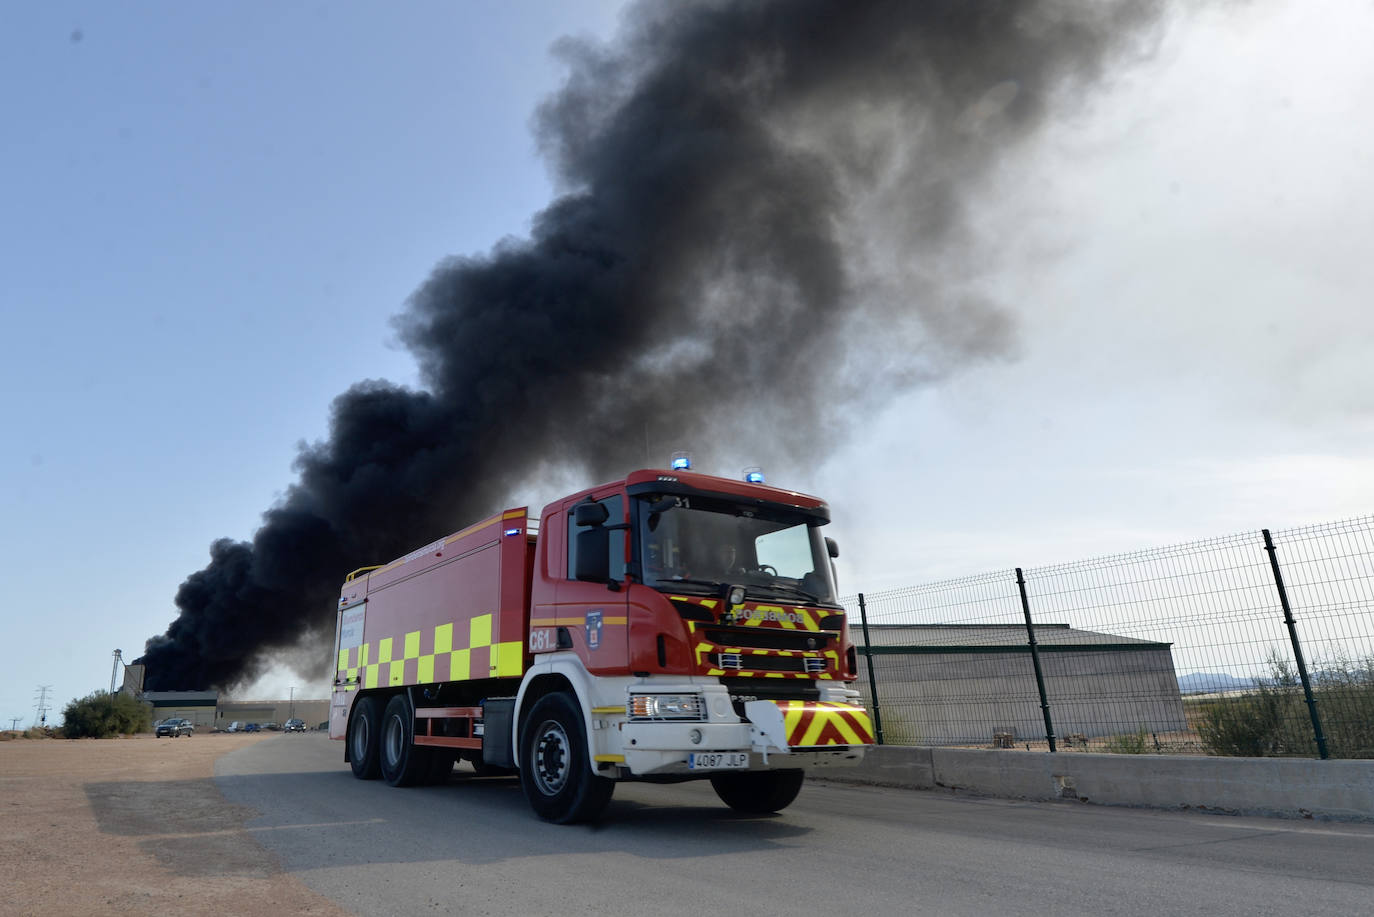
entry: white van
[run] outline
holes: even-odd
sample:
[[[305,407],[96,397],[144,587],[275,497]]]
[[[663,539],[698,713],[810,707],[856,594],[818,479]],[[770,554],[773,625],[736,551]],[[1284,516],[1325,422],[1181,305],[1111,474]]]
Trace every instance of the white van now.
[[[232,721],[226,729],[226,732],[234,733],[239,732],[244,730],[244,723],[239,721]]]

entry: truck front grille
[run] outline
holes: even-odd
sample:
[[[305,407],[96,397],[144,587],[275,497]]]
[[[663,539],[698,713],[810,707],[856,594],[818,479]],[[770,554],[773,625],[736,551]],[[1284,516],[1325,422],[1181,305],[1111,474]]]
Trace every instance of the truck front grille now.
[[[718,645],[784,650],[821,651],[834,645],[834,636],[823,632],[770,629],[755,627],[711,627],[704,630],[704,638]]]
[[[745,716],[745,705],[748,701],[757,700],[783,701],[790,700],[815,701],[820,699],[820,692],[814,681],[795,679],[732,677],[721,677],[721,682],[728,690],[733,708],[738,716]]]
[[[757,655],[722,652],[708,655],[708,659],[717,668],[732,671],[746,670],[772,672],[807,673],[817,673],[825,670],[825,660],[820,658],[810,659],[798,656]]]

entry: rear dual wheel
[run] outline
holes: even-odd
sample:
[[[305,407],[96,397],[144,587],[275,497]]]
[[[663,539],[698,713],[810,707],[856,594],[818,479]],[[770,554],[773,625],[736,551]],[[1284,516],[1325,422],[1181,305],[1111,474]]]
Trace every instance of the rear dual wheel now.
[[[421,748],[414,745],[414,712],[409,698],[404,694],[396,694],[388,702],[382,717],[380,740],[380,768],[383,779],[392,786],[408,786],[429,782],[433,762],[430,748]]]
[[[354,775],[360,779],[375,779],[380,776],[393,786],[441,784],[449,779],[457,752],[437,748],[415,747],[414,742],[414,718],[411,703],[405,694],[397,694],[384,703],[382,698],[371,696],[361,698],[356,705],[347,735],[350,762]]]
[[[348,728],[347,737],[350,764],[354,776],[359,779],[376,779],[380,774],[380,751],[379,742],[381,719],[381,701],[373,695],[358,699]]]

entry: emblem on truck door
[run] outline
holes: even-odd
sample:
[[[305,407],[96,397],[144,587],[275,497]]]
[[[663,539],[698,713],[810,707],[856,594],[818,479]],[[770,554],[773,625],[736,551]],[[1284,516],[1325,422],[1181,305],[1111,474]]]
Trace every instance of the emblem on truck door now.
[[[591,651],[599,648],[601,638],[603,610],[597,609],[586,612],[585,622],[586,644]]]

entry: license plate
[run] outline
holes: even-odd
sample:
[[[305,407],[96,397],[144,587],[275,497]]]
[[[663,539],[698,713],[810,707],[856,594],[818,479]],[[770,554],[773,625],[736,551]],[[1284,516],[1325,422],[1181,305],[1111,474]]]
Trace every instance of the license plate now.
[[[689,769],[698,770],[713,769],[746,768],[749,762],[749,754],[742,752],[732,752],[728,753],[689,753],[688,760]]]

